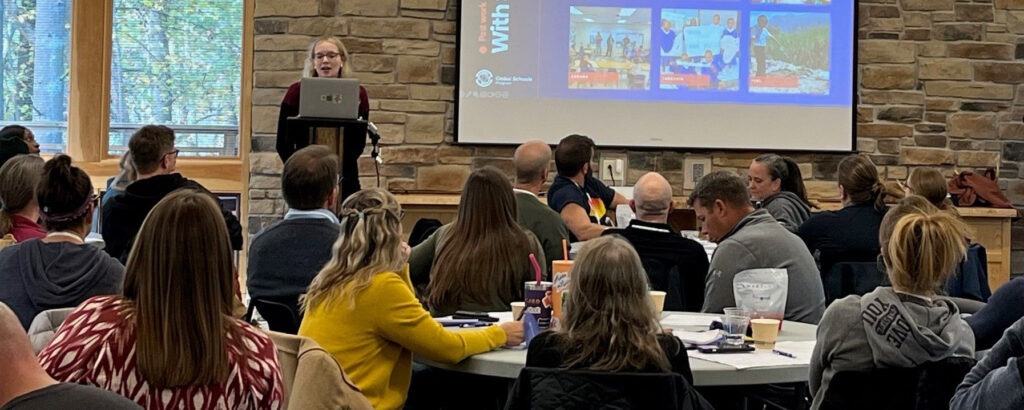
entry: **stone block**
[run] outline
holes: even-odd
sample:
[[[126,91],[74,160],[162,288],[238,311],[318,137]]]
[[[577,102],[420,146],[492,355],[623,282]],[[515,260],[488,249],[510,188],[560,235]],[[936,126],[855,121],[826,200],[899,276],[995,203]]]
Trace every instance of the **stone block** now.
[[[900,157],[896,155],[869,155],[869,157],[876,166],[893,165],[899,164]]]
[[[972,69],[970,60],[962,59],[948,59],[920,58],[918,66],[919,70],[918,75],[921,79],[960,80],[968,80],[972,79]]]
[[[986,62],[978,61],[973,63],[974,71],[974,79],[977,81],[986,81],[999,83],[1016,84],[1020,84],[1024,79],[1024,62]]]
[[[454,22],[448,21],[433,22],[433,29],[434,33],[439,34],[447,34],[452,35],[456,34],[456,26]]]
[[[319,0],[290,0],[286,1],[274,0],[260,0],[255,2],[254,18],[277,16],[293,17],[312,16],[318,15],[319,11]]]
[[[1013,60],[1015,55],[1014,45],[1001,43],[986,43],[972,42],[970,43],[953,43],[948,45],[948,51],[949,57],[961,58],[999,60]]]
[[[999,163],[999,152],[988,152],[966,151],[956,153],[956,165],[960,166],[979,167],[996,167]]]
[[[951,99],[927,98],[925,106],[926,110],[931,111],[955,111],[959,109],[959,101]]]
[[[274,215],[278,213],[276,206],[276,201],[271,199],[261,199],[257,200],[249,200],[249,210],[250,214],[255,215]]]
[[[860,64],[869,63],[913,63],[915,60],[916,48],[914,43],[908,42],[881,40],[867,40],[858,42],[858,60]]]
[[[913,125],[916,132],[925,133],[941,133],[946,131],[946,126],[943,124],[938,124],[921,123]],[[922,144],[918,140],[917,145],[933,146],[935,145]],[[945,146],[944,142],[941,146]]]
[[[941,81],[929,81],[925,83],[925,92],[930,96],[940,96],[980,99],[1013,100],[1013,85],[975,83],[971,82]]]
[[[947,114],[940,112],[926,112],[925,119],[923,119],[927,122],[938,123],[946,123],[947,119]]]
[[[857,107],[857,123],[871,123],[874,119],[874,109],[870,107]]]
[[[442,66],[441,75],[441,80],[442,84],[449,85],[454,85],[455,83],[457,72],[454,66],[450,65]]]
[[[435,164],[438,160],[438,151],[435,147],[429,146],[402,146],[400,147],[387,147],[383,148],[381,154],[383,158],[386,158],[388,163],[403,164]]]
[[[347,51],[351,54],[358,53],[366,53],[373,54],[382,52],[382,44],[381,40],[367,39],[362,39],[349,37],[343,41]]]
[[[513,161],[507,158],[485,158],[477,157],[472,159],[472,164],[471,162],[472,169],[478,169],[487,166],[497,168],[503,174],[511,180],[515,175],[515,171]]]
[[[894,5],[873,5],[868,8],[868,16],[875,18],[897,18],[901,17],[899,8]]]
[[[439,81],[440,70],[440,64],[437,58],[422,57],[414,56],[399,56],[397,67],[398,81],[404,83],[419,83],[434,84]]]
[[[1006,22],[1005,22],[1007,29],[1010,33],[1017,34],[1024,34],[1024,12],[1010,11],[1006,11],[1005,14]]]
[[[380,100],[381,109],[389,111],[394,111],[412,113],[442,113],[446,112],[447,105],[443,102],[427,101],[413,101],[391,100]]]
[[[361,54],[359,55],[351,55],[349,64],[354,71],[370,72],[390,72],[394,70],[396,66],[396,56],[377,55]]]
[[[932,30],[925,28],[911,28],[904,31],[901,37],[902,40],[919,41],[929,41],[932,37]]]
[[[928,42],[924,43],[919,43],[917,47],[917,52],[918,56],[925,57],[944,57],[947,55],[946,44],[942,42]]]
[[[965,23],[953,23],[951,24],[935,24],[932,28],[932,38],[936,40],[947,41],[959,41],[963,40],[972,41],[982,41],[985,30],[983,24]]]
[[[1007,142],[1003,144],[1002,157],[1003,161],[1018,162],[1024,161],[1024,143],[1020,142]]]
[[[954,5],[954,12],[957,21],[988,22],[994,21],[994,7],[990,4],[963,4],[959,3]]]
[[[390,54],[428,56],[438,56],[441,48],[440,42],[432,41],[419,41],[395,39],[385,39],[382,43],[383,52]]]
[[[913,126],[896,124],[857,124],[857,137],[908,137],[913,135]]]
[[[903,64],[904,65],[867,65],[863,67],[861,78],[861,86],[865,88],[878,89],[914,89],[917,83],[915,66]]]
[[[252,99],[252,104],[256,106],[280,106],[281,103],[286,92],[286,88],[257,88],[253,90]]]
[[[865,25],[861,26],[865,29],[873,31],[883,31],[890,32],[903,30],[903,20],[899,18],[868,18]]]
[[[925,94],[919,91],[861,91],[860,100],[861,104],[874,104],[885,105],[890,104],[913,105],[924,105],[925,98]]]
[[[470,167],[463,165],[436,165],[417,168],[416,188],[422,190],[427,190],[447,192],[460,192],[470,172]]]
[[[281,180],[279,175],[252,175],[250,178],[250,189],[281,190]]]
[[[454,101],[454,87],[448,86],[422,85],[410,85],[409,87],[411,99],[420,100],[433,100]]]
[[[338,15],[352,15],[381,17],[398,16],[398,10],[399,0],[340,0],[338,7]]]
[[[944,135],[936,134],[918,134],[914,136],[915,145],[922,147],[934,147],[945,148],[947,145],[947,139]]]
[[[932,22],[930,13],[920,12],[911,12],[905,11],[902,15],[904,22],[905,26],[910,27],[930,27]]]
[[[1024,10],[1024,0],[994,0],[994,5],[996,9],[1020,10]]]
[[[948,149],[936,148],[903,147],[900,153],[900,163],[906,165],[950,165],[954,164],[954,158],[953,151]]]
[[[413,143],[439,143],[443,141],[444,125],[444,115],[426,115],[408,114],[406,122],[406,142]]]
[[[872,139],[864,138],[857,138],[857,151],[863,153],[872,153],[876,152],[877,148],[877,144],[876,140]]]
[[[838,200],[840,197],[838,185],[835,181],[805,181],[805,186],[808,198],[819,200]]]
[[[297,71],[301,72],[307,57],[305,51],[256,51],[254,54],[254,71]]]
[[[260,35],[265,34],[276,34],[285,33],[288,28],[288,20],[284,19],[256,19],[254,22],[254,34]]]
[[[998,130],[998,134],[1000,139],[1018,139],[1016,140],[1024,139],[1024,124],[1020,123],[1004,123],[999,125]]]
[[[405,18],[393,19],[361,18],[354,18],[349,21],[349,31],[350,35],[360,37],[394,39],[425,39],[429,38],[430,32],[430,21],[418,20]]]
[[[395,82],[395,73],[393,72],[380,73],[368,72],[353,72],[348,76],[358,79],[362,85],[375,84],[391,84]],[[370,103],[371,105],[371,109],[374,109],[373,104],[375,103],[374,96],[370,95],[371,99]]]
[[[311,18],[292,19],[289,23],[288,32],[292,34],[299,34],[311,36],[319,36],[326,35],[343,36],[348,33],[346,21],[344,18],[332,17],[315,17]],[[348,49],[347,38],[344,43]],[[308,50],[309,43],[307,42],[306,46]]]
[[[411,191],[416,189],[416,183],[415,179],[393,178],[388,178],[386,186],[389,191],[399,193]]]
[[[877,119],[881,121],[886,121],[908,123],[914,123],[919,122],[922,120],[924,112],[924,108],[919,106],[894,106],[892,107],[887,107],[878,111]]]
[[[261,153],[252,153],[249,155],[250,165],[250,171],[255,174],[281,174],[283,167],[283,165],[278,154],[271,152],[263,152]]]
[[[375,124],[404,124],[406,121],[406,114],[402,113],[394,112],[378,111],[372,113],[372,119]]]
[[[959,113],[955,113],[950,115],[948,120],[949,134],[952,137],[961,138],[984,139],[991,139],[997,137],[997,120],[995,114]]]
[[[991,102],[969,101],[964,101],[961,105],[961,111],[988,112],[1000,112],[1009,108],[1013,104],[1009,101],[1003,102]]]
[[[455,64],[456,60],[457,51],[455,47],[451,46],[444,46],[441,50],[441,60],[442,64],[450,65],[451,64]]]
[[[949,10],[953,10],[954,2],[953,0],[899,0],[899,3],[904,11],[926,11]]]
[[[277,130],[277,123],[280,109],[279,106],[252,106],[252,129],[254,133],[272,133],[276,134]]]
[[[473,148],[470,148],[458,146],[450,146],[446,145],[437,149],[438,151],[439,163],[444,164],[469,164],[471,163],[474,152]]]
[[[433,10],[445,11],[447,7],[447,0],[401,0],[401,7],[404,9]]]
[[[370,99],[407,99],[410,95],[408,86],[397,84],[369,84],[364,86]]]

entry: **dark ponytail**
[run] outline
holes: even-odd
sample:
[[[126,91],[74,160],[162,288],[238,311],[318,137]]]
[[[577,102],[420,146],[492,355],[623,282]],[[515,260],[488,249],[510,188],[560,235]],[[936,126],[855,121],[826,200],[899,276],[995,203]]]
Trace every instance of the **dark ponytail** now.
[[[43,170],[43,176],[37,188],[37,198],[43,221],[48,231],[61,231],[81,226],[85,221],[88,214],[91,209],[90,205],[93,197],[93,187],[89,176],[80,168],[72,166],[72,161],[70,157],[59,153],[46,163]]]
[[[789,157],[769,153],[760,155],[754,159],[756,162],[765,164],[770,176],[773,180],[777,179],[781,180],[780,187],[780,191],[784,192],[786,191],[791,192],[807,205],[812,206],[807,198],[805,186],[803,182],[802,174],[796,161]]]

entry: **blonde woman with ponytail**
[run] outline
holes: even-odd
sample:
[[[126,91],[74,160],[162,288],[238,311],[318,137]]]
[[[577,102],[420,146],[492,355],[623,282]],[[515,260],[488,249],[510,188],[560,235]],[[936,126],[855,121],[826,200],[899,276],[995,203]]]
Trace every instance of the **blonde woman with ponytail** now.
[[[471,355],[485,352],[505,344],[513,346],[523,342],[522,322],[512,322],[471,331],[452,332],[439,325],[416,299],[409,277],[407,262],[410,249],[402,240],[401,207],[390,193],[379,189],[367,189],[356,192],[342,203],[340,236],[333,246],[331,259],[317,275],[301,302],[305,315],[299,330],[300,335],[312,338],[334,356],[376,409],[397,409],[403,406],[409,389],[413,353],[441,362],[455,363]]]
[[[960,316],[955,303],[937,293],[966,254],[967,226],[957,216],[942,211],[919,197],[911,196],[891,211],[883,224],[892,233],[881,232],[882,256],[891,287],[879,287],[864,296],[852,295],[834,302],[826,311],[817,330],[817,342],[812,357],[809,383],[814,399],[812,409],[819,409],[834,373],[879,368],[904,368],[954,357],[974,357],[975,341],[972,330]],[[866,392],[873,386],[863,386]]]
[[[799,228],[797,233],[805,243],[812,254],[817,254],[821,275],[826,275],[834,265],[843,262],[873,262],[880,251],[878,240],[879,227],[887,209],[885,202],[888,193],[886,188],[879,178],[878,170],[868,156],[860,154],[847,156],[840,161],[837,168],[838,187],[843,208],[836,211],[824,211],[810,217]]]

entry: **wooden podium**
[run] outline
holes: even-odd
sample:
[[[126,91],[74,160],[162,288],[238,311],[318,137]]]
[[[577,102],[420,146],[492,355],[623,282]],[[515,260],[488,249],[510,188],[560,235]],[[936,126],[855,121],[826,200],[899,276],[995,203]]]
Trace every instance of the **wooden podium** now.
[[[340,192],[339,203],[345,198],[359,189],[359,177],[358,160],[365,148],[367,136],[368,121],[360,119],[343,119],[295,116],[286,118],[291,129],[306,129],[308,134],[307,146],[313,144],[324,145],[337,154],[341,162],[340,166],[341,174],[339,185]],[[342,129],[342,131],[319,136],[316,130],[321,128]]]

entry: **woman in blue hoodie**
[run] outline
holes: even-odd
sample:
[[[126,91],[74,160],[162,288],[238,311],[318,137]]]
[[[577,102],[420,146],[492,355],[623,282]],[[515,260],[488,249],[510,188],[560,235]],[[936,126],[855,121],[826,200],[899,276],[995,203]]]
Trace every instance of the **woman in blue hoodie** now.
[[[12,309],[27,330],[36,314],[49,309],[73,307],[92,296],[122,294],[124,267],[116,260],[94,246],[85,244],[84,239],[89,233],[98,199],[94,192],[89,176],[82,170],[71,165],[71,158],[65,155],[57,155],[46,163],[36,193],[41,217],[47,231],[46,238],[29,240],[3,249],[0,253],[0,282],[7,285],[0,288],[0,300]]]

